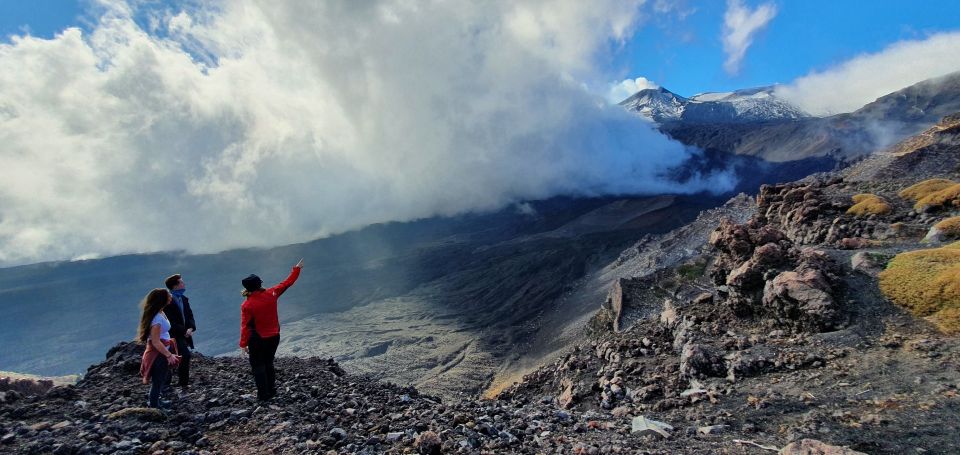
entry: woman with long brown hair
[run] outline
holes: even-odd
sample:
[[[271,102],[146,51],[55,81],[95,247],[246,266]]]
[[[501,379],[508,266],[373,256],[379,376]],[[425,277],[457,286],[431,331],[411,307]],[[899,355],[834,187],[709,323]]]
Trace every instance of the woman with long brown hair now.
[[[175,367],[179,362],[179,356],[175,354],[176,346],[170,336],[169,331],[171,326],[162,309],[172,301],[172,297],[169,291],[160,287],[149,292],[141,303],[142,311],[137,338],[140,343],[145,343],[146,347],[141,362],[140,372],[144,384],[151,383],[148,406],[155,408],[160,408],[160,394],[162,387],[166,384],[168,375],[171,367]]]

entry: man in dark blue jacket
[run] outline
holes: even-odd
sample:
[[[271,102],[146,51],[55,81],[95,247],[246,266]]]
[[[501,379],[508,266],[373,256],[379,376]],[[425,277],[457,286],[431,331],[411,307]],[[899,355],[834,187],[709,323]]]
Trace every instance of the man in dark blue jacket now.
[[[192,335],[196,329],[194,317],[188,298],[184,295],[185,291],[185,284],[180,274],[175,274],[165,279],[165,285],[171,293],[173,298],[171,304],[167,305],[163,310],[171,325],[169,332],[171,337],[176,341],[178,353],[183,357],[177,370],[182,395],[187,393],[189,385],[189,371],[191,355],[190,349],[194,347]]]

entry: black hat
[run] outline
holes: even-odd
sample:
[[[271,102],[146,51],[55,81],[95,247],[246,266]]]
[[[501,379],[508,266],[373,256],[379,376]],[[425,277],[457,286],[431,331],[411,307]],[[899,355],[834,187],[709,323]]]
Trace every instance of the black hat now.
[[[249,291],[255,291],[260,289],[262,284],[262,280],[258,276],[254,274],[250,274],[249,276],[245,278],[241,281],[244,288]]]

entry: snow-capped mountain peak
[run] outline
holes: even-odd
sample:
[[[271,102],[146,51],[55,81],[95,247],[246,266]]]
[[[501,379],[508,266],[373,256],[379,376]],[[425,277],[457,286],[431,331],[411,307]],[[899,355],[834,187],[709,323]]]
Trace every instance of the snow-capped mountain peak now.
[[[686,99],[664,88],[642,90],[620,103],[625,108],[658,122],[683,121],[694,123],[735,123],[804,118],[811,116],[799,108],[774,95],[774,86],[768,86],[725,92],[705,92]]]
[[[675,94],[664,88],[658,88],[641,90],[621,103],[627,110],[636,112],[655,121],[676,120],[680,119],[684,110],[685,105],[689,102],[687,99]]]

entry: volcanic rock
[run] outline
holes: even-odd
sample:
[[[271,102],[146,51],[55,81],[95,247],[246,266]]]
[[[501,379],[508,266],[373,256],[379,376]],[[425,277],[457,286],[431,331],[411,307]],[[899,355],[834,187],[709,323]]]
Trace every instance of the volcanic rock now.
[[[845,447],[829,445],[817,440],[809,439],[804,439],[792,443],[780,450],[779,455],[866,455],[865,453],[856,451]]]
[[[680,359],[680,364],[679,368],[680,374],[686,377],[693,378],[708,376],[722,376],[724,371],[724,366],[723,359],[708,347],[700,344],[688,343],[683,347]]]
[[[823,273],[815,270],[809,270],[802,273],[790,271],[780,273],[771,281],[765,285],[763,297],[763,303],[768,313],[773,315],[776,320],[783,325],[817,331],[821,331],[834,327],[838,317],[837,305],[830,292],[831,288]]]

